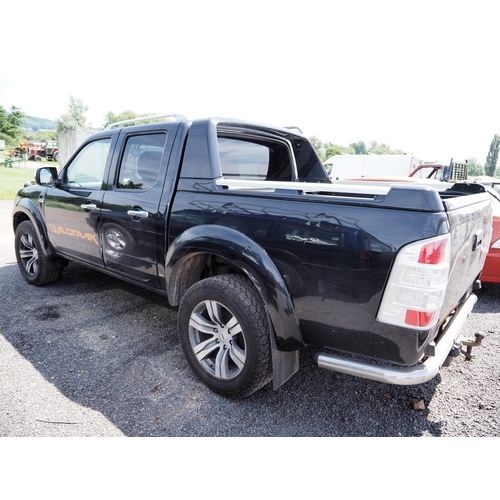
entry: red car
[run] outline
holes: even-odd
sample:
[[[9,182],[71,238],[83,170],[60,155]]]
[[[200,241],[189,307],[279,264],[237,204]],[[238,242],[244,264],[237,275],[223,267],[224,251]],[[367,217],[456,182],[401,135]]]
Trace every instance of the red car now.
[[[492,201],[493,207],[493,213],[492,236],[489,252],[488,252],[481,276],[481,281],[485,283],[495,283],[500,284],[500,194],[492,188],[486,187]]]

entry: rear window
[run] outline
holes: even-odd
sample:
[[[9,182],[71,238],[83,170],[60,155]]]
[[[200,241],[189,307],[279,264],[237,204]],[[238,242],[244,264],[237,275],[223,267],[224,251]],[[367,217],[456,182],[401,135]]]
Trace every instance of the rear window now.
[[[223,177],[230,179],[263,180],[271,180],[292,181],[292,168],[287,148],[285,144],[277,142],[255,141],[219,137],[218,141],[219,149],[219,154]]]
[[[330,182],[322,165],[314,150],[308,141],[297,138],[289,142],[271,139],[264,137],[218,137],[219,156],[223,177],[227,179],[235,179],[265,181],[292,181],[296,180],[311,182]],[[297,173],[294,168],[292,155],[293,153],[297,167]],[[293,145],[291,151],[289,144]]]

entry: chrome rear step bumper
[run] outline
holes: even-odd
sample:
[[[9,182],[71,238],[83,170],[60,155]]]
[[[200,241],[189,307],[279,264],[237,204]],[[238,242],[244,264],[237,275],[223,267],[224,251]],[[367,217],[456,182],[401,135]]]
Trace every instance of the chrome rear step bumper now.
[[[358,361],[345,357],[324,353],[316,355],[318,367],[381,382],[399,385],[414,385],[424,383],[435,377],[444,363],[455,344],[467,319],[477,300],[475,295],[471,294],[462,307],[452,320],[445,333],[435,348],[435,355],[427,358],[424,362],[409,367],[387,366]]]

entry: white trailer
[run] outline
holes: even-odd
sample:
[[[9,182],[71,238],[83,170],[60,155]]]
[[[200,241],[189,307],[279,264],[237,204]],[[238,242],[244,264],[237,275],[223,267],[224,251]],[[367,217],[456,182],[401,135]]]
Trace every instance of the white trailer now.
[[[368,177],[409,176],[414,169],[419,166],[419,162],[417,158],[410,155],[346,155],[343,154],[334,156],[325,161],[324,165],[332,180],[338,180],[351,178]]]

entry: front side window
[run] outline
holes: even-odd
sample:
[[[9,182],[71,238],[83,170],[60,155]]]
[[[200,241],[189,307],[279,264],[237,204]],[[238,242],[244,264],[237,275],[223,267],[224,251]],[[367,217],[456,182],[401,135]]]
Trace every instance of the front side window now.
[[[154,133],[156,134],[133,135],[127,139],[119,170],[117,185],[117,189],[123,189],[148,190],[154,186],[157,181],[163,152],[166,141],[166,133]]]
[[[67,187],[82,187],[87,189],[98,190],[103,189],[104,177],[106,164],[111,144],[111,138],[104,138],[106,139],[97,140],[86,145],[79,153],[69,165],[65,172],[64,182]]]

